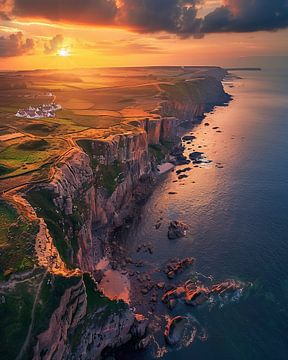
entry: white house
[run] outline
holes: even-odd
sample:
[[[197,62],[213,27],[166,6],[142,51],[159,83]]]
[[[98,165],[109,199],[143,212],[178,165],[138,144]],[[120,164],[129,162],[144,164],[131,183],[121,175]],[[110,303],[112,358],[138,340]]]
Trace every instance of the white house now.
[[[33,107],[31,106],[30,105],[28,109],[21,109],[17,111],[16,116],[19,117],[23,117],[32,119],[45,118],[54,118],[55,116],[55,112],[58,110],[62,109],[61,105],[54,103],[50,103],[52,104],[44,104],[37,107]]]

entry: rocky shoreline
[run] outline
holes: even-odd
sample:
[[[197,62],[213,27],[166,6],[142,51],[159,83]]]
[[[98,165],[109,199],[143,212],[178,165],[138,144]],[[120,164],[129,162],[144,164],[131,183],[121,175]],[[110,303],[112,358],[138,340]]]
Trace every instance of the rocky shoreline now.
[[[133,130],[123,134],[110,135],[103,141],[88,135],[76,141],[77,146],[65,155],[53,170],[54,172],[50,182],[31,186],[18,196],[30,204],[32,216],[43,224],[36,246],[39,265],[44,263],[51,277],[47,285],[53,284],[63,275],[66,289],[61,295],[56,309],[50,314],[44,331],[34,334],[33,342],[33,359],[76,359],[81,355],[82,359],[99,358],[103,351],[114,349],[128,342],[132,342],[137,349],[143,349],[152,341],[153,331],[146,332],[147,320],[155,316],[155,311],[164,293],[172,290],[174,286],[161,281],[156,282],[145,270],[145,262],[132,259],[127,256],[125,248],[119,240],[123,231],[127,231],[141,214],[141,208],[163,175],[156,170],[159,164],[167,162],[175,166],[186,163],[186,169],[177,170],[179,178],[187,176],[186,172],[190,171],[190,162],[196,167],[201,157],[187,159],[183,154],[184,148],[181,144],[181,135],[187,134],[187,130],[204,119],[204,113],[210,111],[214,106],[227,104],[231,97],[224,92],[221,81],[227,73],[219,68],[215,76],[202,77],[202,98],[197,101],[191,97],[189,85],[186,85],[187,96],[184,102],[162,96],[159,106],[152,112],[160,117],[152,120],[133,121]],[[105,298],[98,291],[108,271],[120,274],[128,279],[131,285],[130,299],[127,304],[123,303],[123,295],[107,294],[103,286]],[[173,259],[163,268],[156,269],[156,272],[166,273],[168,283],[192,265],[193,259]],[[187,230],[186,224],[173,223],[167,231],[167,236],[172,239],[184,237]],[[153,249],[150,244],[142,244],[138,251],[153,254]],[[182,140],[187,143],[194,141],[193,135],[185,135]],[[71,287],[65,277],[75,279],[75,283]],[[96,266],[104,260],[109,262],[101,268]],[[145,317],[137,315],[139,309]],[[42,281],[47,281],[45,272]],[[161,219],[156,226],[161,226]]]
[[[182,301],[182,293],[178,294],[179,289],[182,285],[176,285],[169,282],[173,279],[177,280],[178,276],[193,265],[194,259],[190,258],[178,259],[172,259],[162,268],[153,269],[155,273],[161,273],[166,274],[168,282],[162,281],[155,281],[152,274],[145,270],[146,266],[144,261],[134,261],[131,257],[127,256],[125,244],[121,245],[121,239],[123,239],[133,224],[138,223],[138,219],[143,215],[141,211],[143,205],[149,197],[161,179],[158,173],[149,178],[149,185],[143,193],[143,191],[138,194],[138,199],[135,203],[133,219],[119,228],[114,235],[114,239],[111,243],[113,249],[111,253],[110,264],[113,271],[118,271],[129,279],[131,286],[131,295],[130,304],[137,312],[141,312],[149,320],[144,339],[139,342],[134,340],[123,347],[138,350],[142,350],[148,347],[155,342],[154,333],[156,327],[157,331],[163,326],[162,321],[154,321],[158,317],[157,310],[159,303],[163,303],[170,311],[174,308],[179,300]],[[185,173],[191,170],[190,163],[195,166],[198,164],[207,163],[203,152],[192,152],[189,158],[185,158],[184,153],[185,147],[182,143],[190,144],[196,137],[192,135],[184,135],[177,140],[169,153],[167,160],[169,164],[178,165],[187,165],[187,167],[176,170],[179,180],[182,176],[187,177]],[[232,280],[228,280],[220,284],[216,284],[213,291],[205,290],[205,302],[202,296],[204,285],[193,283],[194,295],[191,295],[192,283],[184,285],[190,287],[190,304],[195,306],[200,305],[208,301],[211,296],[217,293],[221,296],[229,291],[232,293],[247,285],[241,283],[237,284]],[[167,232],[168,239],[184,238],[189,227],[180,221],[170,222]],[[137,253],[153,254],[153,246],[149,243],[144,243],[137,248]],[[116,351],[111,349],[105,353],[109,359],[114,359],[113,355]],[[169,345],[177,344],[181,339],[168,341]],[[170,319],[163,334],[166,339],[166,334],[169,327]],[[161,218],[155,226],[158,228],[161,226]],[[205,116],[200,116],[199,121],[205,119]],[[187,130],[182,130],[182,134],[187,134]],[[180,323],[184,320],[179,316]],[[170,170],[174,171],[172,167]]]

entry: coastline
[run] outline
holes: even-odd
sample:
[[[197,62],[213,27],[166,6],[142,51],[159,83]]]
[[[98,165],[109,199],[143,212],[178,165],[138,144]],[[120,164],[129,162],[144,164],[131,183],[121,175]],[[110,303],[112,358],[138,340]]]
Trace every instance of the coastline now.
[[[115,277],[118,285],[122,283],[122,290],[129,288],[130,296],[124,290],[124,294],[120,291],[112,292],[112,296],[128,298],[129,306],[134,312],[143,314],[148,321],[147,329],[140,348],[142,350],[149,347],[151,344],[158,349],[155,354],[156,358],[161,357],[166,353],[165,347],[161,348],[156,340],[154,332],[159,333],[159,329],[164,329],[166,321],[166,316],[163,317],[163,307],[161,304],[161,298],[167,290],[175,288],[175,283],[171,284],[169,278],[157,282],[158,275],[155,279],[150,271],[146,270],[145,261],[138,261],[130,257],[129,244],[124,240],[127,238],[132,227],[137,228],[140,219],[144,216],[143,207],[149,199],[157,187],[159,187],[171,172],[183,167],[181,163],[177,163],[173,155],[163,162],[160,168],[156,166],[154,171],[152,185],[147,192],[141,194],[141,199],[140,203],[136,203],[133,212],[133,220],[124,225],[119,228],[111,239],[113,248],[110,259],[110,267],[106,268],[107,273],[104,278],[105,285],[103,291],[107,290],[106,296],[111,296],[110,292],[113,287]],[[200,116],[198,121],[189,128],[181,129],[179,137],[172,147],[171,152],[185,144],[182,152],[187,151],[187,145],[183,139],[193,136],[193,131],[195,127],[205,122],[205,118],[209,113],[214,111],[215,107],[229,106],[229,102],[234,99],[229,95],[228,100],[210,106],[204,114]],[[119,349],[109,350],[104,353],[107,357],[112,356],[116,353],[121,355],[127,352],[133,356],[134,350],[138,351],[139,348],[135,339],[123,345]],[[153,246],[148,242],[138,247],[137,251],[149,254],[153,254]],[[183,261],[180,272],[185,271],[185,263],[188,258],[177,259],[176,263]],[[163,267],[156,267],[152,272],[159,273],[163,273]],[[251,285],[238,283],[235,288],[242,286],[246,287]],[[230,82],[231,74],[227,74]],[[177,275],[175,281],[179,281]],[[160,311],[158,314],[159,308],[160,303]]]
[[[32,210],[32,215],[42,219],[42,235],[53,241],[42,240],[43,256],[53,258],[52,262],[44,260],[43,265],[48,267],[49,271],[56,275],[79,276],[75,273],[69,273],[71,265],[69,260],[66,270],[67,259],[62,263],[61,256],[58,252],[57,244],[52,250],[47,248],[47,244],[53,243],[56,234],[48,235],[53,229],[49,224],[43,205],[39,205],[39,199],[40,191],[46,195],[50,203],[45,204],[53,210],[54,214],[62,213],[68,226],[68,232],[74,230],[69,228],[71,221],[70,217],[74,210],[74,204],[75,199],[79,200],[79,190],[88,211],[85,216],[87,221],[82,224],[77,236],[77,240],[79,248],[77,256],[73,261],[77,264],[76,270],[81,269],[78,274],[89,272],[98,283],[103,275],[94,269],[94,264],[104,256],[111,257],[111,267],[126,273],[125,264],[117,259],[113,260],[113,252],[121,253],[116,240],[116,245],[114,249],[115,238],[111,239],[109,235],[122,226],[130,226],[131,219],[141,212],[142,206],[155,187],[155,178],[163,176],[157,176],[157,162],[155,156],[158,152],[148,156],[148,147],[147,140],[153,145],[158,143],[161,136],[163,141],[169,140],[169,147],[164,156],[169,158],[172,149],[186,132],[193,122],[198,123],[204,119],[203,113],[212,110],[214,106],[222,104],[226,106],[230,97],[225,93],[220,95],[211,93],[213,89],[209,89],[208,103],[189,108],[189,104],[182,105],[172,104],[165,100],[156,111],[160,115],[160,119],[150,123],[140,123],[135,134],[122,135],[111,138],[105,145],[104,150],[108,156],[108,161],[113,162],[113,155],[116,149],[126,162],[127,149],[133,149],[133,153],[127,155],[131,158],[126,177],[115,188],[107,203],[107,193],[96,190],[92,185],[95,174],[91,166],[95,159],[93,153],[105,144],[101,141],[89,140],[89,149],[86,142],[84,150],[79,146],[65,156],[55,169],[50,183],[35,185],[26,192],[20,193],[19,203],[23,202],[22,197],[28,200],[36,211]],[[123,341],[111,336],[106,340],[115,346],[130,339],[135,320],[133,315],[125,310],[126,314],[133,320],[123,334]],[[41,352],[41,348],[48,346],[49,341],[44,334],[38,336],[37,352]],[[69,324],[64,327],[63,339],[67,338],[68,331],[72,331],[71,336],[75,336],[75,324]],[[54,339],[55,346],[61,348],[62,353],[72,350],[63,343],[57,343],[59,339]],[[103,224],[92,234],[92,229],[95,215]],[[108,345],[103,341],[96,352],[95,344],[90,348],[90,352],[96,354]],[[81,338],[87,338],[89,333],[99,333],[99,329],[90,330],[88,325]],[[80,323],[85,314],[85,306],[81,311],[78,321]],[[178,117],[164,117],[172,110]],[[84,343],[80,342],[76,354],[83,350]],[[55,328],[55,324],[50,322],[48,332]],[[58,309],[60,313],[64,310],[66,301]],[[87,287],[81,280],[79,283],[80,289]],[[209,99],[215,95],[217,99],[214,104]],[[142,327],[140,334],[144,335],[142,321],[137,326]],[[118,207],[118,202],[130,205]],[[111,320],[107,319],[106,324],[109,328]],[[220,82],[217,78],[217,85],[221,91]],[[189,115],[194,113],[193,117],[189,120]],[[77,211],[80,205],[84,208],[81,202],[77,207]],[[113,221],[107,222],[110,216]],[[130,171],[133,166],[135,173]],[[99,208],[94,208],[96,203]],[[86,141],[87,136],[82,138]],[[216,80],[211,82],[216,84]]]

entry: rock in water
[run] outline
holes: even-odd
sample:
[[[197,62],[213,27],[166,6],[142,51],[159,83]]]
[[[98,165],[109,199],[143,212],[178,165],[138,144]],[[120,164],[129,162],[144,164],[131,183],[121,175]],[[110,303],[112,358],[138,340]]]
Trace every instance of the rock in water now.
[[[192,140],[196,139],[196,137],[192,135],[187,135],[182,137],[182,141],[194,141]]]
[[[144,338],[137,343],[135,347],[136,347],[136,350],[143,350],[147,348],[150,344],[152,340],[152,337],[153,336],[149,335],[148,336]]]
[[[171,221],[168,230],[168,238],[171,239],[175,239],[183,237],[185,237],[187,233],[188,227],[186,224],[179,221]]]
[[[175,318],[169,319],[165,329],[164,334],[166,342],[170,345],[177,345],[182,339],[185,328],[186,322],[187,324],[187,319],[181,316],[176,316]]]
[[[198,164],[196,163],[200,163],[202,162],[201,159],[202,161],[203,152],[193,151],[195,152],[193,152],[189,154],[189,158],[193,161],[191,162]]]

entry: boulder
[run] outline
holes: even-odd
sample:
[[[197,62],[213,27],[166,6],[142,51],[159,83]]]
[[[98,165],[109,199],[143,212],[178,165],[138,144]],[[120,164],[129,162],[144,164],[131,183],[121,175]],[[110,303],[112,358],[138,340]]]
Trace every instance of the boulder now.
[[[150,344],[152,340],[152,336],[150,335],[148,335],[148,336],[142,339],[137,343],[135,347],[136,347],[136,350],[143,350],[147,348]]]
[[[206,289],[194,289],[196,290],[187,291],[185,299],[186,304],[194,306],[200,305],[204,303],[208,300],[209,297]]]
[[[177,304],[177,300],[173,298],[171,300],[170,298],[167,304],[168,308],[171,310],[175,308]]]
[[[187,319],[184,317],[180,316],[176,316],[175,318],[169,319],[164,332],[164,336],[166,341],[169,345],[177,345],[181,340],[183,336],[185,330],[185,326],[187,323]]]
[[[182,174],[178,176],[178,179],[181,180],[188,177],[188,175],[184,174]]]
[[[189,154],[189,158],[191,159],[194,164],[197,163],[201,163],[202,158],[203,154],[203,152],[193,151],[195,152],[193,152]]]
[[[182,141],[194,141],[192,140],[196,139],[196,137],[192,135],[187,135],[182,137]]]
[[[177,176],[178,175],[182,173],[184,173],[188,171],[191,171],[193,169],[190,167],[185,167],[184,169],[180,169],[176,171]]]
[[[185,223],[178,221],[171,221],[168,230],[168,238],[171,239],[175,239],[183,237],[185,237],[187,233],[188,227]]]
[[[162,290],[163,289],[165,288],[165,283],[164,282],[161,282],[157,283],[157,288]]]

